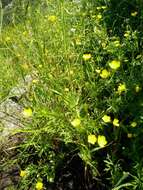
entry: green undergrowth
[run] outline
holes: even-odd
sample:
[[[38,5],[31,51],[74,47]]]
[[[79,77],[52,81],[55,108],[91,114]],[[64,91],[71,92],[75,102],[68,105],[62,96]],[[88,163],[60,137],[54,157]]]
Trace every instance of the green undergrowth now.
[[[25,190],[31,187],[33,189],[47,189],[47,183],[53,183],[55,179],[55,172],[59,165],[64,163],[64,158],[68,155],[78,155],[84,163],[86,173],[87,167],[92,173],[92,177],[104,185],[106,190],[143,190],[143,160],[142,141],[143,130],[142,126],[143,122],[143,60],[142,46],[143,40],[142,24],[143,18],[143,4],[140,0],[124,1],[109,0],[103,1],[86,0],[76,1],[43,0],[33,6],[31,2],[25,1],[13,10],[11,22],[7,25],[1,24],[0,49],[0,100],[4,99],[8,96],[8,92],[17,84],[19,80],[28,74],[34,73],[36,77],[33,81],[30,91],[27,96],[27,104],[24,111],[31,120],[30,124],[25,121],[25,127],[16,132],[21,133],[27,138],[16,149],[17,155],[14,162],[19,166],[19,172],[22,178],[16,188]],[[7,159],[3,165],[8,167],[9,160]]]

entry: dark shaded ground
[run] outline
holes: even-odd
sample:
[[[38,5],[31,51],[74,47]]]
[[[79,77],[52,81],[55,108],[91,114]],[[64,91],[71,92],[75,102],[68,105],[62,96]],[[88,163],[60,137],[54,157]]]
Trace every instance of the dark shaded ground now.
[[[103,179],[95,178],[93,180],[91,172],[88,168],[85,172],[85,167],[81,159],[76,155],[76,156],[71,159],[69,163],[69,159],[65,160],[65,164],[61,167],[57,168],[55,180],[56,181],[52,184],[47,183],[46,179],[44,180],[43,181],[46,188],[46,189],[51,190],[98,190],[109,190],[109,188],[103,183]],[[17,187],[17,183],[18,185],[20,179],[19,172],[19,168],[17,167],[13,167],[5,171],[1,171],[0,178],[0,190],[7,190],[10,188],[18,189]],[[31,190],[31,189],[29,186],[29,190]]]

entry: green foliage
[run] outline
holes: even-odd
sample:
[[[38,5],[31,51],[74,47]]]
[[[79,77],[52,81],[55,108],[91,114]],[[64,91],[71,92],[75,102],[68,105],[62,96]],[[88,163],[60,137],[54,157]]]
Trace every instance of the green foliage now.
[[[34,72],[37,78],[34,80],[29,93],[26,98],[26,107],[32,107],[31,124],[23,119],[24,128],[18,131],[26,136],[25,141],[17,147],[17,157],[15,161],[26,174],[21,179],[18,189],[26,189],[30,188],[34,189],[37,181],[41,180],[46,190],[46,183],[51,183],[55,180],[56,170],[63,162],[65,157],[70,153],[77,154],[83,161],[85,165],[85,172],[88,168],[92,173],[93,178],[100,178],[102,184],[106,180],[107,189],[117,190],[124,189],[143,190],[142,175],[142,149],[143,97],[142,92],[143,70],[142,37],[143,33],[141,28],[143,19],[142,3],[136,0],[132,1],[122,1],[117,3],[117,0],[96,1],[92,0],[72,1],[45,0],[33,2],[34,1],[15,1],[14,7],[12,11],[13,16],[11,21],[5,26],[5,13],[1,12],[4,19],[1,19],[0,56],[0,98],[1,100],[7,96],[9,90],[16,85],[18,79]]]

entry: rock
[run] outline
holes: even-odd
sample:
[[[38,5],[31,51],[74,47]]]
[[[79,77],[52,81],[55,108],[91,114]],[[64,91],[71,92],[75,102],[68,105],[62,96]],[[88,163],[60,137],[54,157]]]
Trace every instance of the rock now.
[[[24,134],[15,132],[23,127],[24,127],[22,120],[24,119],[23,116],[23,104],[20,103],[22,98],[24,99],[27,95],[29,92],[30,87],[34,78],[33,75],[26,75],[23,80],[19,81],[18,85],[11,89],[8,96],[1,104],[0,102],[0,166],[4,164],[5,165],[4,163],[10,160],[13,161],[17,154],[16,152],[16,148],[23,140],[24,142]],[[0,175],[0,190],[15,190],[16,188],[15,184],[19,183],[18,182],[19,177],[18,168],[17,169],[15,165],[13,165],[6,169],[2,167],[1,166]],[[25,122],[30,122],[30,120],[29,120]]]
[[[24,106],[20,105],[19,100],[27,94],[29,90],[29,86],[31,85],[33,79],[31,75],[27,75],[24,79],[25,80],[20,81],[18,85],[11,89],[8,96],[0,105],[0,120],[2,127],[1,135],[0,139],[5,141],[5,138],[9,136],[13,133],[13,131],[22,127],[23,127],[22,120],[23,114],[22,116],[23,107]]]
[[[4,170],[6,171],[2,171],[0,175],[0,190],[15,190],[15,186],[18,182],[19,178],[18,168],[17,167],[13,167],[15,168]]]

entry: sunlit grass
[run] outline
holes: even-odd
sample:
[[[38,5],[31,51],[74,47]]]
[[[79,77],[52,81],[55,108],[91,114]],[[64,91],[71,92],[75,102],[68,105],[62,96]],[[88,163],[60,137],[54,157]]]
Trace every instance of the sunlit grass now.
[[[55,174],[55,170],[67,154],[76,150],[78,154],[85,164],[85,172],[88,167],[91,169],[93,177],[100,178],[103,184],[106,175],[108,183],[108,189],[116,190],[124,187],[129,190],[131,185],[135,189],[141,189],[142,184],[136,176],[136,173],[143,176],[142,171],[138,171],[138,163],[142,166],[141,153],[142,118],[142,82],[143,78],[142,53],[140,47],[141,33],[140,28],[133,29],[132,24],[135,18],[142,20],[142,16],[139,11],[132,10],[130,14],[128,12],[123,16],[115,18],[110,16],[114,15],[113,6],[112,1],[102,1],[98,2],[90,1],[63,1],[43,0],[35,5],[23,3],[18,10],[21,10],[21,14],[13,12],[13,19],[10,24],[1,28],[0,47],[0,100],[6,99],[10,90],[19,83],[20,79],[29,74],[35,77],[30,86],[28,94],[20,102],[24,107],[24,112],[25,118],[21,119],[26,128],[16,131],[23,134],[27,137],[24,142],[18,146],[18,154],[15,162],[19,165],[21,178],[20,183],[17,187],[24,190],[30,187],[38,189],[46,188],[45,179],[50,183],[54,182]],[[132,167],[124,167],[124,165],[128,165],[129,158]],[[120,18],[124,19],[121,26],[120,23]],[[103,168],[100,168],[100,162],[103,162]],[[27,118],[32,119],[27,123]],[[116,27],[113,22],[118,23]],[[101,153],[103,159],[99,158]],[[24,14],[23,19],[20,16]]]

